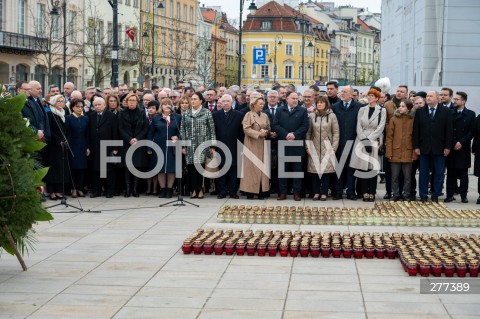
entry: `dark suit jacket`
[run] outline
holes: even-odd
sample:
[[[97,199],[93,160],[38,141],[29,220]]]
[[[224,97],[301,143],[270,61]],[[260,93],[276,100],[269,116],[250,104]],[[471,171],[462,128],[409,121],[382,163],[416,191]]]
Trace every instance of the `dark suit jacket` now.
[[[444,149],[452,149],[453,143],[453,123],[451,114],[451,110],[440,105],[437,106],[433,120],[430,120],[429,111],[429,106],[425,105],[424,107],[418,109],[415,114],[413,133],[413,145],[414,149],[419,148],[421,155],[443,155]]]
[[[100,171],[100,144],[102,140],[119,140],[118,131],[118,125],[117,116],[105,108],[101,117],[100,122],[97,121],[97,112],[93,111],[88,113],[89,119],[89,142],[91,154],[90,155],[91,160],[90,167],[95,171]],[[114,149],[118,151],[119,147],[108,147],[106,152],[107,156],[111,156]],[[108,164],[106,169],[112,169],[114,165]]]
[[[460,114],[456,109],[451,110],[451,114],[453,122],[453,142],[450,154],[447,158],[447,167],[456,168],[469,168],[471,165],[471,143],[474,133],[476,115],[474,111],[465,108]],[[463,146],[459,151],[454,150],[454,146],[458,141]]]
[[[22,115],[24,118],[28,118],[30,123],[30,127],[36,134],[38,130],[43,130],[44,132],[46,142],[50,141],[51,133],[50,125],[47,113],[41,102],[36,102],[32,97],[28,97],[22,109]]]
[[[146,139],[148,134],[149,124],[148,120],[143,110],[137,108],[133,111],[125,107],[118,115],[118,123],[119,127],[118,130],[120,138],[123,140],[122,155],[122,165],[126,165],[125,158],[127,152],[130,147],[130,139],[136,138],[138,141]],[[132,156],[132,163],[136,168],[147,167],[148,164],[147,159],[147,152],[145,147],[134,152]]]
[[[207,102],[203,104],[203,107],[209,110],[210,110],[209,105],[209,103]],[[215,105],[214,109],[212,113],[216,112],[217,110],[217,103],[215,100],[214,105]]]
[[[339,145],[337,151],[337,156],[341,156],[341,155],[346,144],[349,140],[355,141],[357,134],[356,130],[357,124],[357,118],[360,108],[364,106],[358,102],[351,100],[349,106],[347,110],[344,108],[342,100],[338,99],[338,102],[332,106],[332,109],[337,118],[339,127],[340,135]],[[354,148],[352,143],[352,148],[350,151]]]
[[[243,127],[242,123],[244,116],[242,112],[230,109],[228,119],[225,118],[224,111],[214,112],[212,115],[214,123],[217,141],[224,143],[228,148],[232,156],[232,165],[237,165],[237,140],[243,143],[244,135]],[[225,159],[224,153],[221,149],[217,149],[222,159],[221,165],[224,165]]]
[[[286,136],[291,132],[295,135],[295,140],[299,140],[303,141],[309,128],[308,112],[305,108],[298,106],[290,113],[288,107],[278,107],[276,112],[272,127],[272,131],[276,132],[279,140],[286,140]],[[304,146],[288,146],[285,151],[285,155],[290,156],[305,156],[305,150]]]

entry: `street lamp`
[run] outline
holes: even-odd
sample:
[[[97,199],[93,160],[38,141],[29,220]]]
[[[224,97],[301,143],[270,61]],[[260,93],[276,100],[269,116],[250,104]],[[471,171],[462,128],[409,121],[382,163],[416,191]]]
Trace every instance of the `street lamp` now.
[[[240,87],[241,85],[241,58],[242,38],[242,19],[243,11],[245,0],[240,0],[240,9],[239,30],[239,38],[238,59],[238,63],[237,68],[238,66],[237,75],[237,83]],[[255,14],[257,8],[255,4],[254,0],[253,0],[248,8],[251,14]]]
[[[375,48],[373,51],[373,70],[372,74],[373,80],[374,82],[376,78],[375,77],[375,71],[376,73],[375,64],[375,60],[377,51]]]
[[[358,35],[357,33],[354,37],[352,34],[351,39],[351,45],[353,45],[354,40],[355,42],[355,63],[354,67],[355,73],[355,85],[357,85],[357,66],[358,48]]]
[[[305,84],[305,69],[304,65],[305,61],[305,40],[306,42],[305,35],[305,27],[308,27],[309,24],[305,17],[303,2],[300,6],[299,12],[297,12],[297,16],[295,18],[296,21],[299,22],[302,34],[302,60],[301,64],[302,76],[302,86],[306,85]],[[309,41],[308,47],[313,47],[313,45],[311,41],[315,39],[311,38]],[[300,19],[299,17],[300,13],[302,17]]]
[[[155,20],[155,13],[153,13],[151,28],[152,38],[152,51],[151,72],[151,86],[152,88],[155,84],[154,78],[155,68],[155,27],[156,29]],[[164,8],[163,1],[160,1],[157,6],[158,9],[162,9]],[[146,29],[143,34],[143,38],[148,38],[148,29]],[[155,5],[153,2],[153,6]]]
[[[63,84],[67,82],[66,69],[66,60],[67,60],[66,56],[67,48],[66,44],[67,40],[66,27],[67,22],[66,13],[66,1],[68,0],[63,0],[62,3],[63,25]],[[54,3],[53,0],[52,1],[52,9],[50,13],[54,18],[58,18],[59,14],[58,10],[59,8],[59,1],[57,0]],[[73,32],[72,30],[69,31]]]
[[[273,83],[276,83],[277,71],[277,54],[278,46],[282,45],[283,36],[279,34],[277,34],[274,41],[274,67],[273,69],[274,79]],[[270,60],[269,62],[271,62]]]

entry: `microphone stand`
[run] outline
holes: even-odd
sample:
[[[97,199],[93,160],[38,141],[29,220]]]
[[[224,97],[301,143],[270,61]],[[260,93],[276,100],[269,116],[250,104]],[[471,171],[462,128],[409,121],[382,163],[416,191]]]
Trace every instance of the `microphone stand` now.
[[[163,204],[159,205],[159,207],[165,207],[169,205],[176,206],[186,206],[186,204],[193,205],[191,206],[199,207],[199,205],[193,203],[185,200],[183,199],[182,190],[182,183],[183,173],[181,178],[176,178],[177,182],[178,189],[177,192],[177,199]],[[175,120],[177,127],[178,132],[180,128],[177,121],[175,117],[175,113],[171,108],[171,117]],[[168,146],[166,146],[166,153],[168,153]],[[167,184],[168,182],[168,176],[167,178]],[[168,139],[168,135],[167,133],[167,137]]]
[[[102,211],[96,211],[86,210],[80,207],[75,206],[67,203],[67,199],[65,193],[65,154],[67,149],[74,158],[74,154],[71,149],[67,139],[57,119],[55,114],[52,113],[52,116],[55,122],[57,127],[59,130],[64,142],[61,144],[62,150],[62,189],[63,197],[60,203],[50,206],[49,206],[44,209],[50,209],[62,205],[76,209],[78,211],[59,211],[54,213],[71,213],[84,212],[99,213]],[[72,179],[70,170],[69,168],[70,176],[73,185],[73,179]],[[47,102],[50,106],[54,108],[54,106]]]

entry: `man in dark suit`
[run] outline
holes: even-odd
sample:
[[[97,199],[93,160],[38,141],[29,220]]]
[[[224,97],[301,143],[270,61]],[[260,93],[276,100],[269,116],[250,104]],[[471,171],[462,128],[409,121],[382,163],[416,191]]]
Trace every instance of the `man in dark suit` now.
[[[16,84],[17,94],[25,93],[27,95],[27,99],[22,110],[22,116],[29,119],[30,126],[37,135],[38,139],[39,139],[47,143],[50,139],[50,125],[45,108],[44,108],[40,99],[42,92],[41,84],[36,81],[31,81],[28,83],[23,81]]]
[[[428,195],[428,190],[429,174],[431,166],[433,166],[434,179],[433,184],[432,201],[437,202],[443,188],[445,165],[445,159],[449,154],[453,144],[453,125],[451,111],[439,104],[439,93],[435,91],[428,91],[426,99],[426,105],[416,111],[414,122],[413,137],[413,146],[417,155],[420,156],[419,179],[419,189],[422,202],[426,202]]]
[[[290,92],[286,97],[287,107],[278,108],[273,121],[272,129],[278,136],[278,141],[283,140],[288,142],[299,141],[303,141],[309,128],[309,123],[308,114],[306,108],[298,107],[298,94],[295,92]],[[304,145],[292,146],[284,146],[284,156],[290,156],[305,157],[305,150]],[[302,172],[302,162],[300,158],[297,162],[286,162],[282,172],[284,174],[289,173]],[[277,200],[285,200],[288,192],[288,179],[282,176],[279,180],[279,195]],[[302,178],[294,177],[293,179],[293,192],[295,201],[301,201],[300,195],[302,186]],[[279,156],[282,156],[282,146],[279,142]]]
[[[91,153],[90,156],[92,172],[92,178],[93,188],[91,196],[93,198],[101,196],[102,186],[102,181],[104,185],[106,197],[109,198],[113,197],[115,185],[114,164],[110,163],[106,164],[107,172],[106,178],[101,178],[101,167],[102,169],[101,160],[101,140],[119,140],[117,116],[108,110],[106,108],[106,104],[104,98],[96,97],[93,102],[94,111],[89,113],[89,141]],[[107,156],[118,155],[118,147],[107,147]]]
[[[357,136],[356,130],[357,122],[357,117],[359,110],[362,106],[359,102],[353,101],[352,96],[354,91],[351,86],[344,86],[341,91],[339,102],[338,102],[332,106],[333,111],[337,118],[340,132],[340,136],[339,145],[336,154],[337,159],[340,163],[346,145],[348,141],[351,141],[350,149],[345,150],[348,154],[348,156],[344,166],[336,169],[341,169],[341,172],[336,172],[336,178],[334,200],[338,200],[342,199],[343,189],[346,188],[347,199],[356,200],[355,182],[355,178],[354,176],[355,170],[349,166],[352,150],[353,152],[353,143]],[[335,88],[335,81],[329,85],[331,88]]]
[[[475,112],[466,108],[467,94],[464,92],[456,92],[455,98],[453,98],[455,110],[452,110],[453,130],[453,147],[449,155],[446,160],[447,164],[447,196],[444,201],[449,202],[455,200],[454,195],[457,184],[457,179],[460,179],[460,184],[459,191],[462,203],[468,203],[467,195],[468,187],[468,169],[471,165],[471,141],[473,137],[476,116]]]
[[[217,104],[216,100],[217,98],[217,94],[216,90],[212,88],[207,90],[205,100],[206,98],[206,102],[203,106],[208,109],[212,113],[217,111]]]
[[[212,115],[215,127],[217,141],[224,143],[227,147],[232,157],[232,162],[228,172],[217,178],[216,183],[218,195],[217,198],[222,199],[229,195],[232,198],[239,199],[237,193],[239,185],[237,174],[237,140],[243,143],[243,136],[244,138],[242,122],[244,115],[239,111],[232,109],[233,97],[228,94],[224,94],[221,99],[223,110],[215,112]],[[225,153],[219,148],[216,149],[221,157],[221,161],[219,169],[223,168],[225,164]]]
[[[277,133],[272,130],[270,133],[271,149],[271,168],[270,189],[270,193],[278,193],[278,138]],[[279,102],[279,94],[277,90],[272,90],[267,93],[267,102],[265,105],[263,112],[266,113],[269,119],[270,123],[273,123],[276,112],[280,109]]]

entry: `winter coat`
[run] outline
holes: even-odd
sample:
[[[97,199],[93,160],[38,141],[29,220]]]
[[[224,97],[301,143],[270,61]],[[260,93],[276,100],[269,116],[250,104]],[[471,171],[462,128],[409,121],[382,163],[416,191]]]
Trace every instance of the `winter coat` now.
[[[178,139],[180,134],[179,132],[181,123],[181,116],[177,114],[173,113],[170,116],[170,126],[161,114],[156,114],[153,118],[148,131],[148,135],[147,139],[157,144],[161,149],[163,157],[163,164],[160,170],[161,173],[174,173],[176,169],[175,162],[175,146],[169,146],[167,150],[167,141],[171,141],[173,136],[177,136]],[[150,160],[150,168],[153,169],[157,164],[159,154],[152,150],[152,156]]]
[[[259,116],[256,112],[250,111],[245,116],[242,123],[245,136],[244,139],[244,147],[246,148],[263,163],[264,170],[270,172],[270,150],[264,146],[265,138],[259,137],[260,129],[268,130],[270,134],[270,123],[267,115],[262,112]],[[261,184],[263,193],[269,190],[269,179],[267,175],[263,174],[261,169],[254,165],[250,159],[246,157],[244,151],[242,170],[242,176],[240,183],[240,190],[250,193],[259,193]]]
[[[242,124],[244,116],[245,115],[241,112],[233,109],[228,112],[228,117],[225,116],[225,112],[223,110],[216,112],[212,112],[212,117],[214,122],[217,141],[224,143],[230,152],[232,159],[232,166],[237,166],[237,140],[243,143],[244,135]],[[222,168],[225,163],[225,154],[221,148],[217,148],[216,152],[217,151],[221,157],[221,161],[220,166]]]
[[[480,177],[480,115],[478,115],[475,121],[474,128],[474,137],[472,147],[472,153],[475,154],[474,161],[474,175],[478,177]]]
[[[193,115],[191,108],[183,114],[181,122],[180,131],[181,139],[185,141],[191,141],[191,145],[186,147],[186,164],[192,164],[197,163],[204,164],[206,159],[209,155],[209,147],[204,148],[200,154],[194,154],[199,145],[206,141],[209,141],[212,147],[216,145],[216,137],[214,124],[212,116],[209,110],[202,107],[200,111],[197,114]]]
[[[421,155],[444,155],[444,149],[452,149],[453,145],[453,125],[451,111],[441,105],[438,105],[434,114],[434,118],[430,119],[429,105],[426,105],[416,110],[414,121],[413,140],[413,145],[414,149],[419,147]]]
[[[272,130],[278,134],[278,140],[286,140],[286,136],[291,132],[295,135],[295,141],[304,141],[307,132],[309,127],[308,113],[305,108],[299,106],[295,107],[290,113],[288,106],[277,108],[272,126]],[[304,146],[289,146],[288,143],[285,149],[285,156],[305,156],[305,150]]]
[[[474,133],[475,120],[476,116],[475,112],[464,107],[463,112],[459,113],[456,108],[451,111],[453,123],[453,144],[450,152],[446,160],[446,167],[451,168],[471,168],[471,143]],[[455,150],[454,147],[458,141],[462,146],[460,150]]]
[[[405,114],[400,113],[398,108],[391,119],[386,131],[386,146],[385,157],[389,159],[390,162],[395,163],[412,163],[417,157],[413,148],[413,125],[415,109],[413,109]]]
[[[51,132],[51,138],[44,150],[45,150],[44,154],[45,166],[49,167],[48,172],[44,179],[45,182],[52,183],[68,183],[70,180],[70,176],[68,166],[68,155],[69,151],[66,145],[62,147],[61,142],[65,142],[65,136],[68,140],[69,132],[68,127],[66,123],[64,123],[60,116],[56,115],[51,112],[47,112],[47,117],[49,121]]]
[[[390,122],[391,118],[393,118],[400,104],[400,102],[401,101],[397,100],[396,96],[393,96],[392,100],[388,101],[384,104],[384,108],[386,109],[387,115],[386,127],[388,130],[388,126]]]
[[[341,158],[342,153],[348,140],[355,141],[357,134],[356,129],[358,113],[361,107],[363,107],[361,104],[352,100],[349,105],[348,109],[346,111],[341,100],[332,106],[332,109],[336,116],[339,125],[340,135],[339,145],[337,151],[337,158]]]
[[[89,148],[88,131],[88,118],[84,116],[78,118],[74,115],[67,115],[66,118],[66,123],[69,128],[70,134],[68,138],[69,142],[73,155],[69,153],[70,161],[70,168],[79,170],[87,168],[88,164],[86,152],[87,148]]]
[[[90,160],[89,167],[95,171],[100,171],[101,165],[100,161],[101,151],[101,141],[103,140],[107,141],[118,140],[118,125],[117,116],[106,109],[103,111],[99,123],[98,120],[98,114],[95,110],[88,113],[89,121],[88,132],[89,130],[89,142],[91,154],[89,155]],[[109,146],[105,153],[107,157],[112,156],[112,151],[118,151],[118,147],[114,146]],[[107,170],[111,170],[114,168],[114,164],[108,163],[106,166]]]
[[[357,135],[351,156],[350,167],[364,171],[373,170],[378,171],[380,168],[380,157],[378,154],[379,145],[383,145],[383,133],[386,121],[386,110],[378,105],[375,106],[375,110],[369,119],[369,107],[368,105],[361,108],[358,113],[357,128],[356,126]],[[372,150],[369,154],[363,145],[372,145]]]
[[[326,167],[320,171],[316,170],[314,159],[310,154],[308,157],[308,164],[307,168],[308,172],[317,174],[322,173],[335,173],[335,167],[332,161],[335,160],[335,153],[338,147],[340,137],[338,121],[332,110],[330,108],[324,116],[321,116],[315,111],[309,115],[310,126],[306,136],[306,141],[311,141],[315,149],[310,149],[311,154],[316,153],[317,166],[319,164],[326,163]],[[327,154],[327,144],[333,149],[333,154]],[[330,155],[334,155],[331,161],[324,158]],[[310,144],[305,144],[308,149]]]
[[[119,135],[123,141],[123,145],[121,153],[122,161],[122,165],[126,166],[125,158],[128,151],[131,146],[130,143],[131,139],[135,138],[139,141],[146,139],[149,127],[147,118],[145,115],[144,111],[137,107],[136,109],[132,110],[126,108],[120,112],[118,116],[119,130]],[[148,166],[147,155],[147,150],[143,147],[139,147],[132,155],[132,163],[135,168],[144,168]]]

